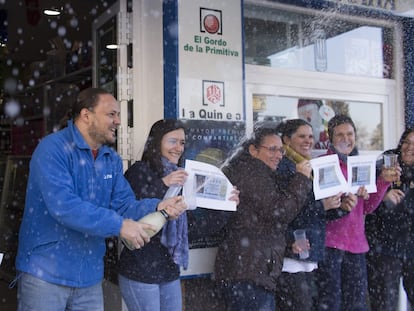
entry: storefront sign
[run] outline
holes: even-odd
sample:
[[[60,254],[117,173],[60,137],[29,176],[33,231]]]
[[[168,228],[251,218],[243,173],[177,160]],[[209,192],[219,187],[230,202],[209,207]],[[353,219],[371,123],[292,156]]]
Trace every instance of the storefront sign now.
[[[379,9],[383,9],[392,11],[396,9],[396,7],[398,0],[330,0],[332,1],[341,4],[354,5],[358,5]]]
[[[244,121],[243,104],[243,69],[242,46],[242,23],[241,0],[224,1],[220,0],[199,1],[189,0],[178,1],[178,13],[179,69],[178,73],[179,77],[179,118],[195,120],[230,121]]]

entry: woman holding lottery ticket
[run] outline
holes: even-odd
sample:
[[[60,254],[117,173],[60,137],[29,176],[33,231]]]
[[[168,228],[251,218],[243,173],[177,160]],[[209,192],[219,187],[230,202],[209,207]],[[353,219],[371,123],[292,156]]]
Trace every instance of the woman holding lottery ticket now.
[[[325,251],[325,258],[317,270],[317,283],[318,291],[317,310],[344,311],[344,310],[367,311],[367,276],[365,254],[369,248],[365,234],[364,223],[365,215],[373,212],[379,205],[390,183],[399,179],[399,171],[395,170],[395,174],[389,174],[383,167],[376,181],[377,192],[369,195],[362,185],[356,194],[349,193],[341,198],[341,209],[347,211],[343,217],[327,222],[326,228]],[[339,158],[340,168],[346,180],[347,178],[347,156],[359,155],[356,145],[356,128],[352,119],[344,115],[336,115],[328,122],[328,132],[330,140],[330,146],[326,155],[337,153]]]

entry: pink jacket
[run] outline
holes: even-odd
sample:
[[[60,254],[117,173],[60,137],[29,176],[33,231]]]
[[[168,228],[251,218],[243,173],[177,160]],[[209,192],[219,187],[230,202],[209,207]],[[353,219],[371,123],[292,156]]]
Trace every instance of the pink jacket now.
[[[376,182],[378,192],[369,194],[369,199],[365,200],[359,197],[357,204],[351,212],[344,217],[328,222],[326,228],[326,232],[325,247],[335,248],[353,253],[365,253],[370,249],[365,234],[365,215],[373,212],[378,207],[384,196],[390,184],[381,177],[379,177]],[[340,165],[342,172],[347,180],[347,164],[340,160]]]

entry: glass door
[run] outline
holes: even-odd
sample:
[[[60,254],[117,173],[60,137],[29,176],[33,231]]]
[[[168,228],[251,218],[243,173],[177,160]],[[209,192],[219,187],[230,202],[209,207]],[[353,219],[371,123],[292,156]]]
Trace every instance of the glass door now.
[[[113,94],[120,104],[121,110],[121,124],[118,128],[117,135],[117,143],[116,148],[118,152],[123,160],[125,169],[128,167],[131,156],[128,134],[128,122],[132,113],[130,110],[132,109],[131,86],[129,75],[131,69],[129,68],[130,60],[131,40],[129,34],[131,30],[129,19],[131,14],[127,11],[127,0],[120,0],[111,7],[107,9],[105,13],[98,18],[96,23],[93,24],[93,44],[95,53],[93,59],[93,85],[106,90]]]
[[[97,22],[93,24],[93,44],[95,53],[93,57],[93,83],[94,87],[102,88],[112,93],[116,98],[117,92],[117,82],[116,78],[118,63],[118,56],[117,49],[119,45],[118,42],[118,32],[117,28],[118,20],[118,16],[120,9],[120,3],[118,2],[98,18]]]
[[[128,27],[127,0],[119,0],[103,14],[97,20],[93,25],[93,48],[94,52],[93,61],[93,86],[105,89],[111,93],[117,99],[120,104],[121,114],[121,124],[118,128],[116,149],[123,160],[125,170],[128,165],[128,103],[130,98],[127,97],[128,79],[125,78],[128,68]],[[103,288],[104,296],[105,310],[125,310],[117,285],[117,268],[120,245],[117,236],[106,240],[105,266]]]

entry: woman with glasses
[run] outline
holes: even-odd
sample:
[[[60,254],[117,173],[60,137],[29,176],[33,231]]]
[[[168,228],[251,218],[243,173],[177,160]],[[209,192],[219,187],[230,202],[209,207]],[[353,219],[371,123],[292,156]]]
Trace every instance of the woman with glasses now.
[[[274,124],[257,124],[251,137],[243,141],[224,165],[223,171],[230,180],[240,191],[240,203],[237,211],[232,214],[226,227],[224,240],[219,246],[215,264],[215,278],[220,284],[227,306],[227,310],[275,310],[274,293],[277,278],[280,274],[285,246],[285,233],[288,223],[293,220],[300,210],[312,188],[310,162],[306,160],[296,165],[297,172],[287,188],[281,187],[275,175],[277,167],[283,156],[284,152],[281,139],[276,133]]]
[[[398,305],[400,278],[410,303],[414,306],[414,128],[408,128],[403,133],[396,149],[389,150],[384,153],[397,153],[399,165],[402,169],[400,181],[394,183],[388,190],[381,204],[374,214],[367,216],[366,221],[367,236],[370,246],[370,250],[367,257],[368,277],[368,282],[371,310],[393,311],[397,309]]]
[[[287,245],[283,261],[282,273],[277,282],[276,299],[277,310],[286,311],[294,310],[311,311],[315,294],[315,274],[319,262],[323,260],[325,244],[325,217],[338,218],[341,212],[339,210],[341,193],[323,200],[315,201],[314,192],[310,192],[300,212],[289,225],[286,234]],[[281,135],[286,155],[279,164],[277,171],[277,177],[287,185],[296,174],[296,165],[305,159],[311,159],[314,142],[312,125],[303,119],[290,119],[279,124],[277,130]],[[305,230],[308,244],[307,249],[302,249],[299,244],[294,240],[294,230]],[[308,257],[298,254],[303,251],[307,252]]]

